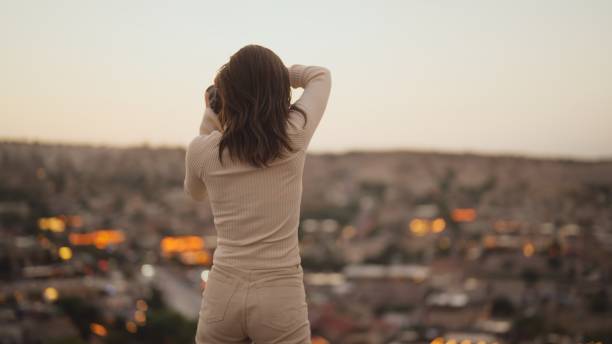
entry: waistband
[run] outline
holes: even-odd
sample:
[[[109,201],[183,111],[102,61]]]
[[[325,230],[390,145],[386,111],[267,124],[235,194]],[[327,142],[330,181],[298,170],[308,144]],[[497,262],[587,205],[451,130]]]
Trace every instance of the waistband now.
[[[275,279],[296,277],[303,278],[303,269],[300,263],[287,267],[282,268],[264,269],[250,270],[229,265],[217,264],[212,265],[209,276],[213,275],[218,276],[220,275],[228,281],[235,279],[248,283],[257,282],[270,281]]]

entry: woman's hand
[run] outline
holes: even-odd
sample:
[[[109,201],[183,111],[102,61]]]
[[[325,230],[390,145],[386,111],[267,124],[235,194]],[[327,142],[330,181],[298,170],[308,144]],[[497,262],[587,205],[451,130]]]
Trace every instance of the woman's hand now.
[[[223,131],[218,115],[212,107],[216,104],[211,104],[211,95],[214,88],[213,84],[205,90],[204,97],[205,106],[204,115],[200,127],[200,135],[206,135],[211,133],[212,131],[217,130],[221,132]]]
[[[204,95],[205,106],[206,108],[210,107],[210,101],[209,97],[210,91],[209,93],[210,88],[210,87],[206,89]]]

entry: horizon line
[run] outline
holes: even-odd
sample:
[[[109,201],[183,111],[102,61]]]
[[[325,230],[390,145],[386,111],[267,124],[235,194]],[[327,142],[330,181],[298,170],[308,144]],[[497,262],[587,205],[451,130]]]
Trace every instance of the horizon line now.
[[[521,158],[535,160],[577,161],[591,163],[601,163],[612,162],[612,156],[602,156],[588,157],[565,154],[546,154],[530,153],[518,151],[486,151],[471,149],[454,149],[448,148],[444,149],[434,148],[402,147],[374,148],[357,148],[334,149],[311,149],[306,153],[314,155],[340,155],[366,153],[407,153],[426,154],[459,155],[489,157]],[[0,144],[8,143],[25,144],[34,144],[68,146],[79,147],[120,149],[143,148],[143,147],[155,149],[185,149],[186,145],[175,143],[152,143],[146,140],[139,143],[116,143],[89,141],[67,140],[58,140],[34,138],[35,139],[8,137],[0,137]]]

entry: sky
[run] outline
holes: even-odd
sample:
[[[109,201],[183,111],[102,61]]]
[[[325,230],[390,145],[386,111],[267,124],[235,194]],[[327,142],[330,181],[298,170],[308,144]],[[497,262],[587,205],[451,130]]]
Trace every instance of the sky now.
[[[525,1],[216,1],[58,1],[0,0],[0,139],[121,145],[185,145],[197,134],[203,111],[203,90],[210,85],[218,68],[236,51],[246,44],[260,44],[275,51],[287,66],[298,64],[326,66],[332,72],[332,88],[327,109],[309,148],[313,152],[341,152],[351,150],[431,150],[589,159],[612,158],[612,1],[551,0]]]

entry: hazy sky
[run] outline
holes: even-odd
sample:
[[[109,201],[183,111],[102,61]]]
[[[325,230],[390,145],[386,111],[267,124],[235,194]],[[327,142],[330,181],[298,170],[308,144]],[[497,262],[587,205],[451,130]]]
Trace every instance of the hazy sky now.
[[[612,1],[489,1],[212,1],[0,1],[0,112],[0,138],[52,141],[105,143],[117,145],[143,143],[184,145],[196,135],[202,114],[202,92],[211,82],[218,68],[240,47],[255,42],[273,49],[288,66],[295,63],[327,66],[332,72],[332,91],[327,111],[311,144],[312,151],[334,151],[396,148],[459,151],[518,153],[591,158],[612,156]]]

